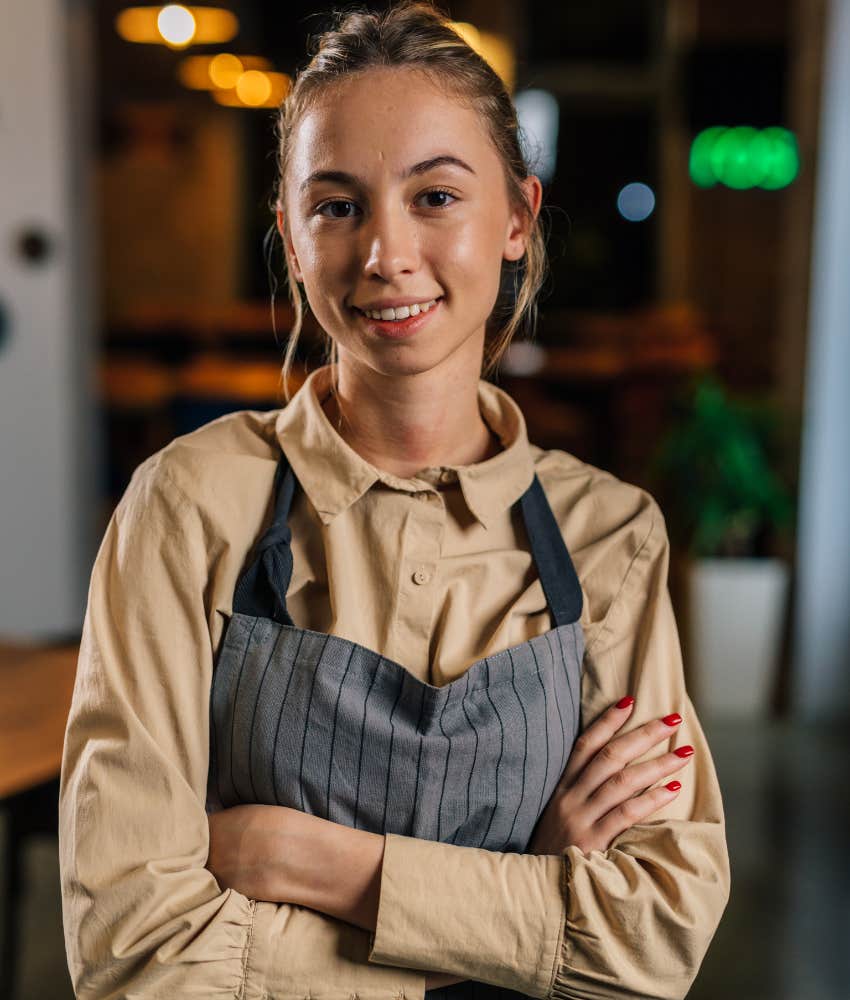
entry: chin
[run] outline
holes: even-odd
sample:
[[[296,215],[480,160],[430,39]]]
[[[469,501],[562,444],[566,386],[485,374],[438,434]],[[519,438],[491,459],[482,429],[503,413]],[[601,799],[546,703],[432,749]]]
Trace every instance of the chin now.
[[[462,369],[472,368],[478,376],[482,363],[481,353],[475,355],[467,351],[461,351],[462,343],[439,350],[420,351],[407,349],[386,352],[380,359],[376,359],[372,366],[386,376],[412,376],[422,374],[440,368],[446,374],[455,373]]]

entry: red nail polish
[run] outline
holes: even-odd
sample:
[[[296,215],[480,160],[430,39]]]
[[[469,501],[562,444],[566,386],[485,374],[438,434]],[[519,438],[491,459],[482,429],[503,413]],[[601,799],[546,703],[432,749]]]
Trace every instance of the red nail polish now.
[[[689,745],[685,745],[678,748],[673,751],[676,755],[682,758],[688,757],[694,753],[694,748]]]
[[[678,791],[681,787],[681,783],[677,780],[673,780],[665,785],[666,788],[671,791]]]
[[[616,707],[623,709],[628,707],[634,703],[635,699],[631,696],[625,696],[616,703]]]
[[[682,720],[681,716],[677,713],[672,713],[662,718],[662,721],[669,726],[673,726],[679,724]]]

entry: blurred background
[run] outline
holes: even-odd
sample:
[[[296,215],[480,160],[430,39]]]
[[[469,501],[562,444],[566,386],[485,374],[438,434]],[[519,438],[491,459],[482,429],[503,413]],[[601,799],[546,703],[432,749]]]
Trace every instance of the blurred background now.
[[[542,179],[551,269],[534,342],[516,342],[494,378],[521,404],[534,443],[564,450],[651,491],[663,508],[672,544],[670,585],[683,645],[688,686],[710,741],[724,794],[732,868],[732,898],[690,996],[713,999],[723,991],[752,1000],[835,1000],[850,997],[850,805],[845,778],[850,740],[850,115],[850,0],[602,0],[561,3],[461,0],[444,4],[460,31],[501,74],[515,98],[531,167]],[[3,6],[0,33],[0,513],[0,996],[14,1000],[72,997],[62,935],[56,830],[59,763],[91,565],[108,519],[137,464],[172,439],[231,409],[281,407],[280,368],[291,318],[278,245],[266,245],[275,168],[274,114],[314,36],[329,25],[329,5],[243,0],[181,7],[131,6],[119,0],[29,0]],[[308,313],[292,388],[323,358],[324,342]]]

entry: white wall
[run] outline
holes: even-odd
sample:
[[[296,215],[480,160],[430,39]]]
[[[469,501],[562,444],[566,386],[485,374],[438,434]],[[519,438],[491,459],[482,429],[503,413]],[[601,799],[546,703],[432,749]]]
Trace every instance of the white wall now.
[[[92,128],[90,13],[84,0],[31,0],[4,4],[0,46],[0,299],[6,318],[6,334],[0,345],[0,637],[45,639],[80,628],[97,524],[95,462],[98,449],[94,409],[92,275],[90,235]],[[53,249],[41,265],[26,261],[16,249],[19,236],[28,229],[43,233]]]
[[[850,56],[850,0],[830,0],[827,17],[810,294],[809,335],[802,442],[795,635],[792,699],[796,716],[806,719],[836,718],[850,714]]]

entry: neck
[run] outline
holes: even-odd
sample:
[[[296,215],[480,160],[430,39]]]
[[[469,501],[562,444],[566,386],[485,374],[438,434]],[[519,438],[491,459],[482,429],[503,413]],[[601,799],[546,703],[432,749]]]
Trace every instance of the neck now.
[[[346,443],[372,465],[402,478],[412,478],[422,469],[444,465],[468,465],[484,461],[502,450],[501,442],[482,418],[478,403],[478,373],[472,370],[447,377],[438,370],[404,378],[382,376],[371,370],[362,373],[342,363],[339,370],[338,392],[331,391],[322,402],[323,410]]]

